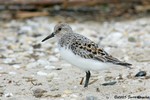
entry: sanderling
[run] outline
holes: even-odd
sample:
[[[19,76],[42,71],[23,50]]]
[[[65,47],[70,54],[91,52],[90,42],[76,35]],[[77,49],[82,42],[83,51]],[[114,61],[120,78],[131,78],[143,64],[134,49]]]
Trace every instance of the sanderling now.
[[[67,24],[65,23],[60,23],[54,27],[54,32],[48,36],[44,39],[41,41],[43,42],[46,40],[55,36],[56,37],[58,41],[58,45],[60,52],[61,57],[65,60],[72,64],[73,65],[78,67],[82,69],[86,72],[86,78],[85,82],[84,87],[87,87],[88,85],[91,74],[90,71],[92,70],[96,70],[96,71],[112,67],[115,65],[121,65],[130,68],[131,64],[121,61],[114,57],[110,55],[101,48],[95,43],[89,39],[79,34],[73,32],[72,28]]]

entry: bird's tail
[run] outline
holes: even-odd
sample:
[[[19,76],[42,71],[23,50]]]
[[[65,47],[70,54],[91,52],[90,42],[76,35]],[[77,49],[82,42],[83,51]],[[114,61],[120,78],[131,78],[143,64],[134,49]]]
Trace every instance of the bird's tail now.
[[[115,58],[110,55],[105,57],[107,58],[107,62],[110,62],[114,64],[123,66],[127,67],[131,69],[132,67],[131,68],[132,64],[121,61],[116,58]]]

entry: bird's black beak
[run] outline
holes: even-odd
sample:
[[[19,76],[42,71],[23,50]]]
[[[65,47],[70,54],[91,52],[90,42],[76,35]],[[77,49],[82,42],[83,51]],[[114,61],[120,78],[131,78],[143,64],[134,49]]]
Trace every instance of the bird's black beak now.
[[[55,33],[54,32],[48,36],[44,39],[42,41],[43,43],[46,39],[47,40],[55,36]]]

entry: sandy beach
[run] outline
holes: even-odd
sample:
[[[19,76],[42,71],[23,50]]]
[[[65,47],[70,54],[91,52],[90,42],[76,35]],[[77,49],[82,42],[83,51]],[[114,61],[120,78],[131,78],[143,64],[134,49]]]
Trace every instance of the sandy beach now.
[[[15,20],[0,22],[0,88],[0,99],[3,100],[108,100],[139,100],[143,99],[145,100],[150,99],[150,55],[150,18],[148,17],[137,18],[132,20],[124,21],[105,21],[101,22],[91,21],[81,21],[67,22],[65,18],[55,17],[39,17],[23,20]],[[53,31],[54,26],[61,21],[65,21],[66,22],[72,27],[74,31],[87,37],[97,43],[102,47],[110,54],[122,60],[133,64],[132,69],[127,68],[119,66],[109,69],[97,71],[91,71],[91,75],[92,74],[88,88],[84,88],[84,83],[80,86],[80,80],[85,76],[85,72],[72,65],[65,61],[61,58],[57,46],[56,40],[54,39],[49,40],[43,43],[40,41],[43,39],[49,34]],[[134,76],[141,71],[145,71],[147,75],[143,75],[136,77]],[[108,83],[106,85],[103,83]]]

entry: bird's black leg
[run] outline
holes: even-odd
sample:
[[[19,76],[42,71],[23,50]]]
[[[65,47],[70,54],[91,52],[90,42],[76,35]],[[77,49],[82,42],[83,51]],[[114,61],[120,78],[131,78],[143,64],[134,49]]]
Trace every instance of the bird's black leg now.
[[[86,78],[84,87],[88,87],[89,80],[91,75],[90,71],[87,71],[86,74]]]

